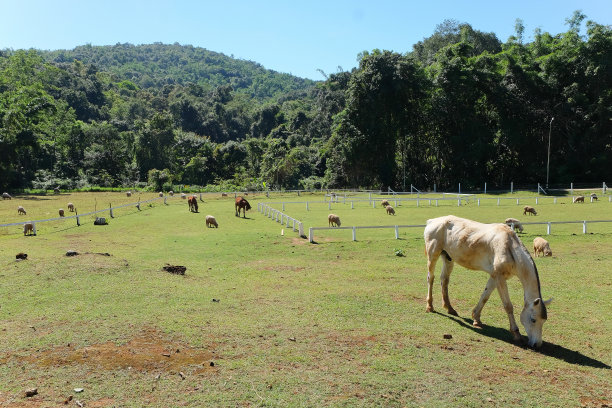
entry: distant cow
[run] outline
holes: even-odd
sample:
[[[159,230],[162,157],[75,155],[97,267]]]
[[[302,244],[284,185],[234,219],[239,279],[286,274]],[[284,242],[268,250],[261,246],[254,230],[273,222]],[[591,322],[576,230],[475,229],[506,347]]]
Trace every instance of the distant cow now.
[[[188,197],[188,201],[189,211],[192,212],[197,213],[198,211],[198,207],[197,198],[194,196],[190,196]]]
[[[11,200],[12,198],[10,194],[6,192],[5,191],[2,195],[3,200],[7,200],[5,199]]]
[[[585,197],[583,196],[576,196],[575,198],[574,196],[573,203],[577,203],[580,202],[584,203],[584,201]]]
[[[333,226],[340,227],[341,225],[341,221],[339,216],[334,214],[329,214],[328,217],[328,225],[331,227],[335,227]]]
[[[246,218],[246,211],[251,209],[251,207],[248,201],[244,198],[240,196],[237,196],[235,200],[235,216],[240,216],[240,211],[242,208],[243,212],[243,218]]]
[[[214,216],[210,215],[207,215],[205,219],[206,225],[208,228],[212,228],[213,226],[216,228],[218,228],[218,224]]]
[[[386,207],[386,211],[388,215],[395,215],[395,211],[393,207],[389,205],[387,206]]]
[[[533,241],[534,252],[534,256],[538,257],[539,252],[540,253],[545,256],[552,256],[552,252],[550,248],[549,244],[544,238],[540,237],[536,237]]]
[[[524,229],[520,221],[514,218],[507,218],[504,223],[512,228],[513,225],[516,232],[517,229],[520,233],[522,233]]]
[[[18,206],[17,210],[19,215],[26,215],[26,211],[23,206]]]
[[[592,200],[593,201],[597,201],[598,199],[598,197],[596,193],[591,193],[590,196]]]
[[[24,236],[29,235],[33,235],[34,231],[34,227],[33,223],[25,223],[23,226],[23,230]]]
[[[526,215],[528,213],[531,215],[537,215],[536,209],[530,206],[525,206],[523,215]]]
[[[75,211],[75,207],[73,203],[69,202],[67,205],[68,209],[70,212],[74,212]]]
[[[59,209],[59,215],[60,217],[64,217],[64,211],[63,209]]]

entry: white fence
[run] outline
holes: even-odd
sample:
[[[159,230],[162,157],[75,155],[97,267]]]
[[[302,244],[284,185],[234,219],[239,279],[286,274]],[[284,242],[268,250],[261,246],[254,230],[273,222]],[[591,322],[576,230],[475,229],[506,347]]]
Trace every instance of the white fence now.
[[[385,197],[370,196],[369,198],[348,198],[344,196],[330,194],[325,196],[324,201],[286,201],[270,202],[266,204],[281,206],[283,212],[287,204],[298,204],[305,205],[306,210],[309,211],[312,204],[326,204],[331,211],[333,204],[350,204],[353,210],[356,203],[367,203],[374,208],[379,205],[382,200],[386,200],[395,207],[402,206],[402,203],[412,203],[419,207],[423,205],[434,206],[438,207],[442,203],[452,202],[458,206],[474,203],[478,206],[487,202],[496,202],[497,206],[504,205],[508,203],[519,205],[526,202],[538,204],[545,203],[550,203],[557,204],[565,198],[571,201],[577,196],[554,197],[550,196],[543,197],[539,196],[509,197],[479,197],[473,194],[437,193],[442,195],[442,198],[430,198],[422,197],[418,193],[416,198],[404,198],[399,196]],[[594,202],[603,197],[591,197],[587,196],[584,201]],[[612,194],[606,198],[608,202],[612,202]]]
[[[394,229],[395,233],[395,239],[399,239],[399,228],[424,228],[426,225],[396,225],[392,226],[363,226],[341,227],[309,227],[309,234],[308,238],[310,243],[314,243],[314,230],[352,230],[352,240],[355,241],[357,240],[357,229]]]
[[[304,228],[302,222],[275,209],[264,203],[258,203],[258,211],[264,215],[278,222],[289,227],[291,222],[291,226],[294,232],[297,230],[300,237],[304,236]]]
[[[70,216],[60,217],[38,220],[14,222],[14,223],[0,224],[0,227],[6,227],[22,225],[29,223],[33,224],[33,234],[36,235],[37,233],[36,225],[42,223],[54,221],[64,221],[72,219],[76,219],[76,225],[80,227],[80,218],[91,215],[105,212],[109,212],[109,217],[114,218],[113,211],[121,208],[130,207],[136,207],[140,212],[140,205],[160,200],[164,200],[164,204],[167,204],[168,195],[163,197],[157,197],[144,201],[139,201],[135,203],[129,203],[114,207],[112,207],[81,214],[77,214]]]
[[[395,239],[399,239],[399,228],[423,228],[426,226],[424,225],[402,225],[380,226],[359,226],[337,227],[310,227],[308,238],[310,243],[314,243],[314,231],[319,230],[352,230],[352,240],[357,242],[357,229],[394,229],[395,235]],[[612,220],[585,220],[581,221],[562,221],[540,222],[532,222],[522,223],[523,226],[528,225],[547,225],[547,235],[551,235],[552,231],[552,224],[582,224],[582,230],[583,234],[587,234],[587,224],[591,223],[612,223]]]

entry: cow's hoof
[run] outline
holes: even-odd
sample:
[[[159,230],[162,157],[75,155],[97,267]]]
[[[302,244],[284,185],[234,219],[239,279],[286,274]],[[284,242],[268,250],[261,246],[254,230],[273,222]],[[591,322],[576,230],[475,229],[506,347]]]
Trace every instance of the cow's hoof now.
[[[481,329],[483,328],[482,322],[474,320],[473,325],[474,328]]]
[[[426,311],[427,312],[434,312],[434,310],[433,306],[427,306]]]

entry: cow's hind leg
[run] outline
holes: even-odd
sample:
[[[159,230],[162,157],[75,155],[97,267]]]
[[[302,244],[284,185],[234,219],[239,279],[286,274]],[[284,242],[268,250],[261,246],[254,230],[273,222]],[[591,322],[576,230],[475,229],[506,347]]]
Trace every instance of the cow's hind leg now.
[[[433,301],[433,286],[435,275],[434,275],[436,263],[441,251],[435,249],[435,241],[431,243],[426,249],[428,260],[427,267],[428,265],[428,271],[427,280],[428,284],[427,303],[426,312],[434,312]]]
[[[488,300],[490,296],[493,291],[497,286],[495,279],[492,277],[490,277],[482,294],[478,303],[472,312],[473,324],[476,327],[481,327],[482,323],[480,319],[482,310],[484,306]]]
[[[441,285],[443,301],[443,307],[447,310],[450,315],[458,316],[457,312],[453,308],[451,305],[448,294],[448,287],[450,275],[453,269],[454,263],[448,256],[445,252],[442,252],[443,260],[441,275]]]

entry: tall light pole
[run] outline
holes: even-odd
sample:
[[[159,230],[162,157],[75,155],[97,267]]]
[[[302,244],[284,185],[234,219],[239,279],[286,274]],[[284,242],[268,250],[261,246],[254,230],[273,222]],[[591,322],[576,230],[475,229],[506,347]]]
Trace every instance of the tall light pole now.
[[[549,132],[548,151],[547,168],[546,185],[546,189],[548,189],[549,185],[549,173],[550,153],[551,139],[552,123],[555,117],[552,117],[550,121],[549,128]]]

